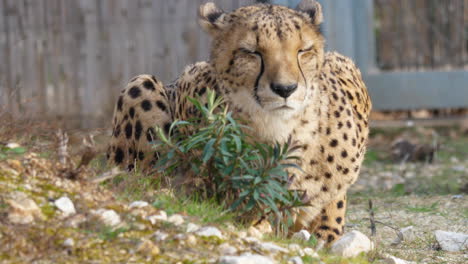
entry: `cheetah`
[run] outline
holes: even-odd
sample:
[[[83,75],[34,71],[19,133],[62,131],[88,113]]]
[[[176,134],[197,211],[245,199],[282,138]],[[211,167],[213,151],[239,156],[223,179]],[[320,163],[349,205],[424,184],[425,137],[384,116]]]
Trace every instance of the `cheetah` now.
[[[300,146],[297,155],[301,158],[296,162],[303,170],[291,169],[287,172],[295,177],[291,188],[305,191],[310,202],[295,213],[294,230],[307,229],[314,233],[318,239],[329,245],[341,236],[344,230],[347,189],[356,181],[365,152],[369,129],[368,124],[371,102],[359,71],[351,60],[335,52],[324,52],[325,40],[320,28],[323,18],[321,5],[314,0],[303,0],[295,9],[269,4],[258,4],[239,8],[229,13],[222,10],[211,2],[201,5],[199,11],[199,24],[212,38],[210,61],[196,63],[187,67],[173,84],[165,85],[153,75],[139,75],[132,79],[118,98],[113,119],[113,130],[108,152],[108,161],[129,169],[150,167],[159,156],[149,143],[155,139],[155,126],[162,127],[167,134],[173,120],[186,120],[195,114],[195,109],[187,97],[204,97],[209,88],[224,98],[234,115],[241,120],[246,120],[259,140],[267,143],[284,142],[291,138]]]

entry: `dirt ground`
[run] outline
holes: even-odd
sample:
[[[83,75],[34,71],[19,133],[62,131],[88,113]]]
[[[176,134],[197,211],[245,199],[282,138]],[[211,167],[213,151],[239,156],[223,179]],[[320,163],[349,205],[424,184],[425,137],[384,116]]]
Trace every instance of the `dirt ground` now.
[[[346,230],[358,230],[369,236],[375,242],[375,250],[366,255],[367,262],[324,262],[329,263],[378,263],[387,254],[418,263],[445,263],[449,264],[466,263],[468,252],[451,253],[441,250],[435,239],[434,230],[441,230],[468,234],[468,133],[459,127],[440,128],[413,127],[373,129],[365,162],[359,179],[350,191]],[[56,213],[51,209],[46,197],[57,198],[67,192],[78,200],[77,207],[91,210],[103,201],[120,213],[126,210],[122,205],[138,198],[151,198],[155,191],[138,181],[131,185],[121,183],[98,185],[90,181],[108,170],[102,153],[108,136],[106,131],[70,131],[68,155],[76,168],[90,150],[82,140],[95,134],[92,149],[94,159],[80,171],[75,174],[67,174],[67,168],[61,168],[57,141],[48,127],[38,127],[32,131],[14,133],[3,127],[0,136],[0,201],[0,263],[15,263],[26,260],[36,261],[48,251],[48,247],[55,248],[50,253],[56,260],[66,256],[66,262],[72,263],[77,260],[70,257],[74,254],[89,259],[100,252],[95,250],[85,253],[85,249],[97,246],[101,248],[109,247],[106,254],[124,257],[130,252],[123,252],[118,245],[137,245],[135,235],[147,236],[147,230],[142,226],[140,231],[135,226],[117,232],[87,225],[85,231],[78,231],[62,226],[55,229],[51,223],[59,224],[63,219],[31,229],[15,226],[8,222],[9,201],[19,192],[40,196],[33,199],[39,204],[44,215],[55,219]],[[70,236],[75,235],[79,241],[90,238],[91,233],[98,234],[80,251],[64,253],[67,249],[62,245],[67,236],[58,234],[58,230]],[[397,240],[399,229],[412,226],[413,233]],[[6,151],[6,145],[14,142],[20,145],[16,152]],[[38,186],[47,194],[35,192],[33,186]],[[30,160],[46,161],[47,165],[36,164]],[[71,175],[76,178],[72,181],[62,179]],[[135,257],[135,261],[147,261],[147,258]],[[41,241],[42,245],[34,245],[35,240]],[[375,223],[374,233],[370,223]],[[32,237],[30,232],[39,232]],[[111,256],[106,255],[106,259],[112,260]],[[45,245],[44,238],[50,239]],[[133,213],[125,213],[129,218]],[[31,174],[35,175],[29,183]]]

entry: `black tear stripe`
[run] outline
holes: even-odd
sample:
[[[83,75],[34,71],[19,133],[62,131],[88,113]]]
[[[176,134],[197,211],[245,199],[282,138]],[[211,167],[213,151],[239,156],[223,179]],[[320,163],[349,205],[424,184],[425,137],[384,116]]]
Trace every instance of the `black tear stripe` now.
[[[306,79],[300,63],[300,59],[299,56],[300,56],[298,53],[297,59],[297,63],[302,76],[303,77],[306,89],[307,90],[309,88],[307,83],[307,79]]]
[[[260,79],[264,72],[264,61],[262,55],[258,52],[254,52],[260,57],[261,61],[261,66],[260,71],[256,79],[254,89],[254,97],[257,103],[261,106],[262,106],[258,95],[258,87]]]

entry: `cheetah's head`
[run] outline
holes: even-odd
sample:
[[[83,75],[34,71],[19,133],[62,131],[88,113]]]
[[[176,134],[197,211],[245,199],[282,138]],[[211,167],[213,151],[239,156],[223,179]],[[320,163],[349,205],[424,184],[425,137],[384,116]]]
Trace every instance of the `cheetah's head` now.
[[[218,78],[227,89],[236,104],[253,107],[252,112],[266,111],[273,114],[288,117],[304,108],[312,94],[323,61],[324,51],[324,38],[320,31],[320,25],[322,21],[322,13],[320,4],[314,0],[303,0],[294,10],[281,6],[262,4],[240,8],[227,14],[210,2],[200,6],[199,21],[203,29],[211,35],[213,41],[211,56],[211,62],[215,69]]]

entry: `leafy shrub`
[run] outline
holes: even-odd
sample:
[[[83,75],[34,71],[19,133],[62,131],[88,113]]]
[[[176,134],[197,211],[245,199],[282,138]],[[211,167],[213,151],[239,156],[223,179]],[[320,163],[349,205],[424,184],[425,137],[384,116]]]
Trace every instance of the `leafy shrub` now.
[[[216,96],[214,92],[209,91],[207,95],[207,102],[204,106],[199,99],[188,98],[199,112],[199,116],[187,121],[174,121],[167,136],[161,128],[157,128],[158,139],[155,143],[159,154],[159,159],[155,167],[168,175],[173,175],[177,172],[182,172],[183,178],[183,186],[190,186],[192,193],[205,198],[215,198],[218,202],[226,205],[230,210],[240,212],[239,218],[245,221],[256,219],[267,219],[274,222],[275,226],[284,231],[291,222],[291,209],[304,205],[305,196],[304,192],[288,189],[293,179],[288,177],[285,169],[291,167],[301,169],[291,161],[298,158],[290,154],[298,148],[291,144],[290,140],[284,144],[267,145],[256,141],[254,137],[244,131],[250,131],[248,127],[240,124],[231,114],[221,98]],[[176,133],[182,130],[186,133]],[[190,136],[185,136],[190,131]]]

